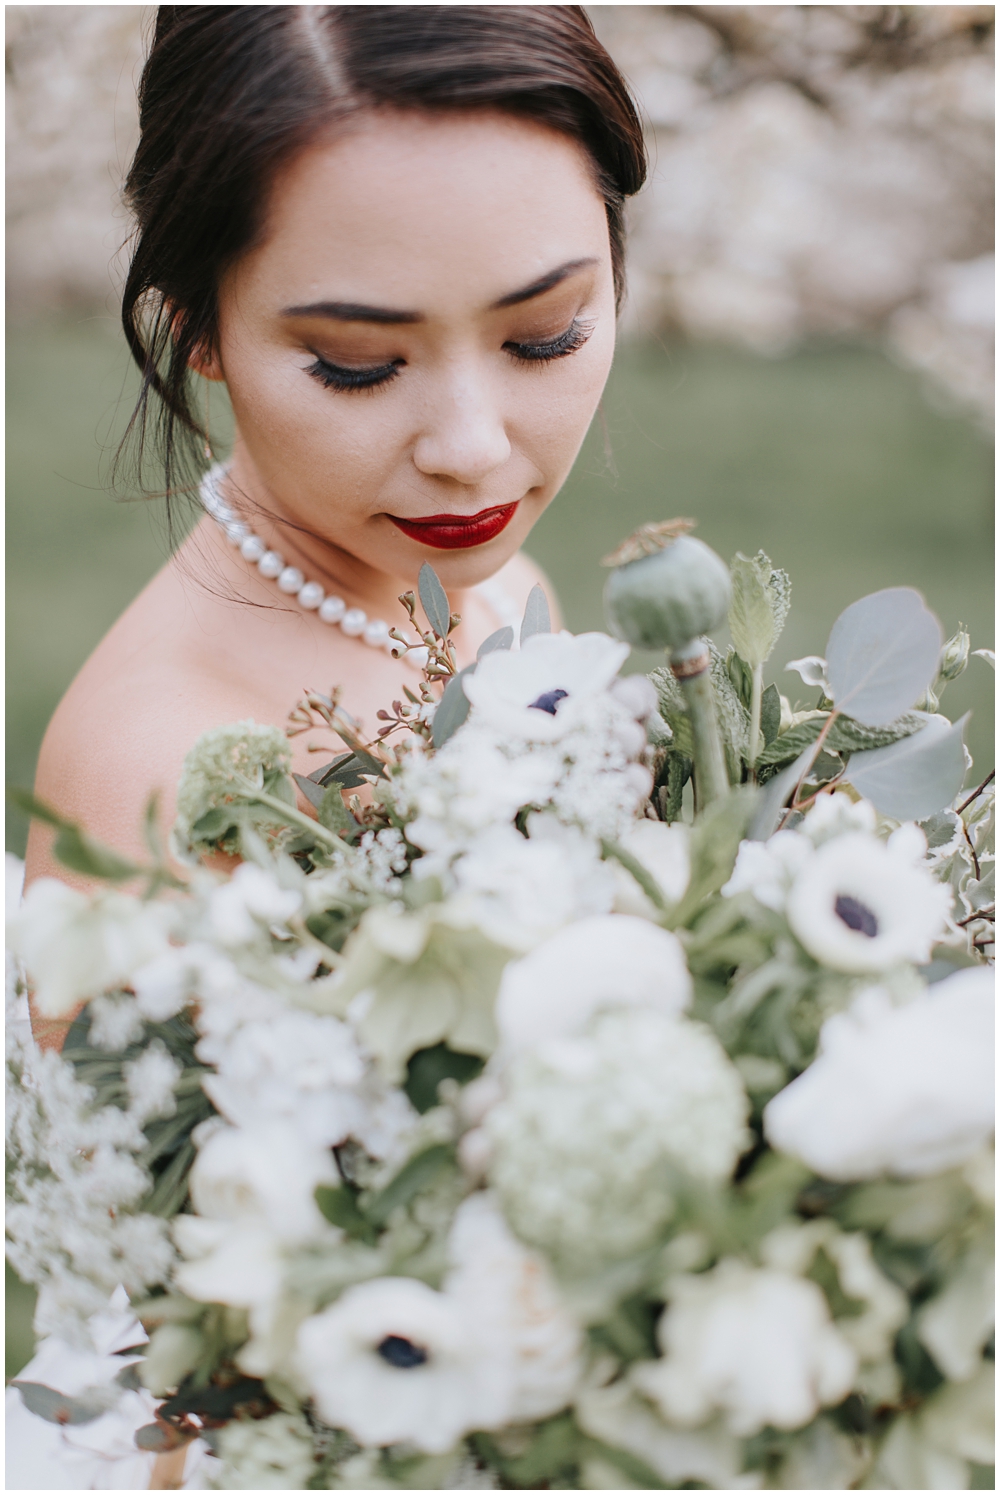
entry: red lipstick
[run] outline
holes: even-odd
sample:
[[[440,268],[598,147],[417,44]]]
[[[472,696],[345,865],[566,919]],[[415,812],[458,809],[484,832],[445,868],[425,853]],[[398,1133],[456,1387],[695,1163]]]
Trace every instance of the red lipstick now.
[[[470,516],[442,514],[419,520],[411,520],[388,516],[403,533],[423,544],[438,549],[452,549],[467,548],[483,544],[499,535],[511,520],[517,507],[516,503],[495,507]]]

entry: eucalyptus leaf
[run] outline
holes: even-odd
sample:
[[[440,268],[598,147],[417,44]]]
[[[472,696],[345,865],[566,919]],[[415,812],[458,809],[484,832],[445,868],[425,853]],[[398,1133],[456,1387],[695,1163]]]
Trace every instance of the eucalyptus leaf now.
[[[440,748],[467,719],[470,709],[470,703],[463,689],[463,677],[475,670],[475,664],[467,667],[449,680],[441,699],[435,710],[432,725],[432,740],[434,748]]]
[[[297,773],[293,773],[292,777],[302,793],[312,807],[318,809],[323,800],[326,790],[312,778],[301,775]]]
[[[477,652],[477,661],[482,659],[485,655],[498,650],[511,650],[515,633],[511,626],[506,626],[497,630],[488,637],[479,648]]]
[[[790,583],[786,572],[774,569],[769,558],[762,550],[751,559],[738,552],[731,563],[732,597],[729,612],[729,624],[734,646],[741,657],[752,669],[761,666],[769,657],[784,626],[790,604]]]
[[[451,611],[447,596],[437,574],[429,563],[425,562],[421,567],[418,580],[418,589],[421,603],[432,630],[442,640],[447,639],[450,629]]]
[[[968,719],[968,713],[953,725],[938,717],[931,717],[921,731],[889,746],[853,754],[844,775],[859,794],[870,800],[882,814],[901,821],[923,819],[950,805],[961,788],[967,770],[962,732]]]
[[[86,1424],[94,1421],[105,1413],[114,1403],[117,1393],[109,1388],[94,1388],[80,1397],[71,1397],[42,1384],[28,1381],[13,1380],[10,1384],[17,1388],[28,1411],[48,1422],[61,1426]]]
[[[375,1245],[378,1233],[359,1208],[355,1193],[345,1185],[336,1188],[320,1185],[315,1191],[315,1201],[324,1218],[343,1231],[350,1238],[359,1240],[369,1245]]]
[[[377,777],[384,775],[384,766],[372,756],[362,751],[352,751],[339,757],[307,777],[325,789],[335,782],[343,789],[357,788],[365,784],[365,775]]]
[[[832,699],[839,710],[870,726],[885,725],[901,715],[926,691],[936,677],[942,645],[942,629],[916,590],[897,586],[868,595],[848,607],[835,622],[827,644],[826,661]]]
[[[549,607],[544,591],[540,585],[536,583],[529,593],[520,630],[520,643],[523,644],[527,638],[535,634],[551,632],[551,620]]]
[[[760,730],[764,743],[768,745],[775,741],[778,735],[781,717],[781,702],[779,693],[776,685],[771,683],[763,693],[761,700]]]

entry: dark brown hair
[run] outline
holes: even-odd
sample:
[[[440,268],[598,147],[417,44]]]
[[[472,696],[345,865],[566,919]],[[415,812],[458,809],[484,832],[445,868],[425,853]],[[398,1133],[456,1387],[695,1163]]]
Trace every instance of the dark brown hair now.
[[[136,438],[139,468],[151,428],[162,459],[168,497],[198,475],[207,435],[193,406],[189,359],[196,349],[214,347],[217,329],[217,290],[223,270],[252,245],[261,229],[268,188],[277,168],[325,128],[362,109],[383,106],[424,110],[497,109],[539,122],[578,141],[590,156],[606,205],[616,292],[621,303],[624,267],[623,203],[645,180],[646,162],[641,126],[626,85],[580,6],[348,5],[344,6],[159,6],[153,40],[140,83],[140,140],[124,189],[138,225],[122,305],[123,327],[143,382],[126,441]]]

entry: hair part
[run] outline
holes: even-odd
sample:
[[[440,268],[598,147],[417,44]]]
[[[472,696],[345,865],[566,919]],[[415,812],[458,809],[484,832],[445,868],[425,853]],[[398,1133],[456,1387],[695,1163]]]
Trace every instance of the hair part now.
[[[195,408],[191,362],[217,348],[218,289],[224,272],[260,238],[271,182],[280,167],[315,138],[361,110],[390,107],[434,112],[478,109],[502,112],[552,128],[585,148],[605,203],[617,304],[624,298],[624,203],[645,181],[646,159],[641,123],[622,76],[596,36],[582,6],[185,6],[159,6],[154,35],[139,87],[140,138],[124,190],[137,224],[123,297],[122,320],[127,342],[142,375],[140,393],[117,458],[131,450],[139,483],[151,441],[160,457],[167,500],[193,489],[204,467],[209,435]]]

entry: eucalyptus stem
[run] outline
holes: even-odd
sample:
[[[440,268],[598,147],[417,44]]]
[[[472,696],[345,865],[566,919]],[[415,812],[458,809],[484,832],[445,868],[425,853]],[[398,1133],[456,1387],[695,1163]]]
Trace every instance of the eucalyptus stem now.
[[[672,668],[684,696],[690,720],[693,743],[696,810],[701,810],[710,803],[728,794],[730,788],[717,716],[714,690],[709,669],[710,660],[707,651],[695,651],[692,645],[681,651],[682,658],[674,658]],[[699,646],[703,646],[703,640],[696,640]]]
[[[761,750],[760,731],[763,685],[763,665],[756,665],[752,671],[752,677],[748,742],[748,760],[750,768],[755,764]]]
[[[246,797],[273,809],[292,822],[305,828],[332,849],[344,849],[345,844],[341,837],[329,831],[318,822],[287,803],[263,790],[249,789]]]

